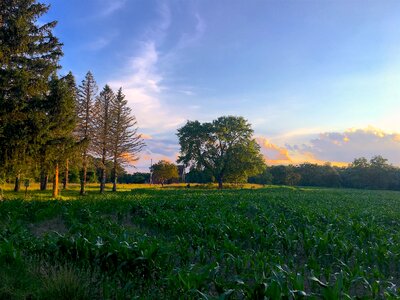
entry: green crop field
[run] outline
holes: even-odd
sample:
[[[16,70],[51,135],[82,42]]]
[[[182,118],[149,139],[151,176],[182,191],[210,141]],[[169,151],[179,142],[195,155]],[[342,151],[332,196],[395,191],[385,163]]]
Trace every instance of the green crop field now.
[[[223,190],[177,189],[140,189],[100,195],[93,193],[80,199],[72,193],[63,200],[40,199],[39,194],[26,201],[15,199],[0,202],[0,299],[7,299],[258,299],[301,298],[320,299],[381,298],[392,299],[400,297],[400,192],[266,187],[259,189]]]

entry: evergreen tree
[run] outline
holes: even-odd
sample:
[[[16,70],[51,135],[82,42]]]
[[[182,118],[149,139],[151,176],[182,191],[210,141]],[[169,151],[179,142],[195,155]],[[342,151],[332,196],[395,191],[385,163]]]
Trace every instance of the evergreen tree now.
[[[28,158],[36,149],[34,147],[43,133],[39,131],[40,125],[40,116],[38,119],[36,106],[48,90],[48,78],[58,69],[58,60],[62,54],[61,45],[57,38],[53,36],[52,31],[56,24],[55,21],[38,25],[37,19],[48,11],[49,6],[33,0],[1,0],[0,5],[0,136],[0,171],[3,175],[7,172],[13,173],[18,177]]]
[[[93,133],[93,106],[96,96],[98,89],[97,85],[91,72],[89,71],[86,75],[84,79],[79,87],[77,101],[77,113],[78,121],[76,130],[76,134],[79,140],[82,144],[81,150],[82,160],[82,166],[80,178],[80,185],[81,183],[80,191],[81,195],[85,193],[86,182],[88,163],[88,153],[90,149],[91,141],[91,137]]]
[[[94,155],[101,158],[100,165],[101,170],[100,179],[100,192],[103,193],[105,188],[106,176],[106,160],[110,158],[112,154],[112,147],[111,129],[113,125],[114,121],[113,108],[113,104],[115,101],[115,95],[111,88],[107,84],[100,94],[96,99],[94,106],[94,122],[93,126],[94,130],[93,135],[93,151]]]
[[[44,117],[42,121],[42,132],[44,132],[40,139],[41,143],[40,147],[41,175],[41,180],[46,179],[45,183],[41,182],[41,185],[46,185],[49,172],[53,168],[53,197],[58,196],[59,186],[58,187],[59,177],[59,172],[60,166],[64,163],[71,153],[76,147],[76,143],[73,131],[76,125],[75,104],[75,89],[72,83],[74,82],[72,74],[70,74],[60,79],[55,76],[53,76],[50,82],[50,89],[41,109]]]
[[[74,101],[74,108],[76,108],[76,102],[78,90],[76,85],[75,78],[72,73],[73,72],[69,72],[65,77],[64,79],[69,89],[70,96]],[[63,189],[68,189],[69,177],[70,155],[76,151],[79,144],[80,143],[73,143],[73,147],[70,149],[72,150],[65,154],[67,154],[65,158],[64,178],[63,179]],[[75,114],[74,122],[76,125],[77,119],[76,115]],[[73,111],[70,112],[73,113]]]
[[[127,100],[125,100],[125,96],[122,92],[122,88],[120,88],[115,99],[112,106],[113,116],[113,121],[111,129],[111,151],[113,162],[113,191],[116,191],[118,174],[117,173],[117,168],[118,164],[122,165],[127,164],[131,164],[138,160],[138,154],[144,146],[143,140],[138,132],[136,117],[132,114],[132,110],[127,105]]]

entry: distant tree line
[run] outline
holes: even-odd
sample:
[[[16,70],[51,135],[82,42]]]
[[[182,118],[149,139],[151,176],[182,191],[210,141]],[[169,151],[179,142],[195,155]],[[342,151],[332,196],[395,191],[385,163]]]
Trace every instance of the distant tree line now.
[[[256,175],[236,177],[234,176],[228,176],[225,182],[236,184],[251,183],[255,184],[270,185],[306,186],[340,188],[371,189],[400,190],[400,168],[389,164],[387,159],[380,156],[375,156],[369,161],[364,157],[356,159],[346,167],[341,167],[333,166],[329,163],[322,165],[310,163],[304,163],[297,165],[284,165],[268,166],[264,165],[263,171]],[[151,169],[153,173],[144,173],[126,174],[121,176],[120,182],[129,183],[149,183],[151,174],[153,174],[153,183],[158,184],[181,182],[188,183],[198,183],[202,184],[218,182],[212,172],[208,169],[192,167],[188,170],[184,170],[183,165],[176,165],[164,161],[160,161]]]
[[[52,33],[57,21],[42,24],[36,21],[49,10],[49,6],[33,0],[19,1],[5,0],[0,2],[0,181],[15,181],[15,190],[19,191],[22,178],[37,178],[40,182],[40,189],[45,190],[50,179],[53,184],[53,197],[58,195],[60,174],[62,175],[63,187],[67,188],[70,177],[70,169],[79,169],[79,177],[81,185],[81,194],[85,194],[85,186],[88,179],[88,169],[99,169],[100,191],[103,192],[107,176],[107,164],[111,164],[111,175],[114,191],[123,165],[134,162],[143,146],[143,141],[137,130],[137,122],[120,87],[116,94],[107,84],[98,95],[98,89],[92,74],[88,72],[81,85],[77,86],[73,74],[69,73],[65,76],[60,76],[56,73],[60,68],[59,61],[62,55],[62,45]]]
[[[388,160],[380,156],[375,156],[369,161],[364,157],[356,159],[346,167],[336,167],[329,164],[321,165],[306,163],[298,165],[280,166],[270,166],[262,173],[256,176],[249,177],[248,182],[252,183],[267,184],[301,186],[332,187],[339,187],[363,189],[377,189],[400,190],[400,168],[394,166],[388,163]]]
[[[248,177],[239,181],[231,180],[230,183],[250,183],[268,185],[308,186],[321,187],[368,189],[400,190],[400,168],[389,164],[387,159],[380,156],[375,156],[369,161],[364,157],[356,159],[346,167],[342,167],[332,166],[329,162],[323,165],[308,163],[304,163],[297,165],[287,165],[266,166],[263,172],[253,176]],[[201,170],[193,168],[186,174],[185,178],[187,183],[207,183],[216,182],[212,174],[206,170]]]

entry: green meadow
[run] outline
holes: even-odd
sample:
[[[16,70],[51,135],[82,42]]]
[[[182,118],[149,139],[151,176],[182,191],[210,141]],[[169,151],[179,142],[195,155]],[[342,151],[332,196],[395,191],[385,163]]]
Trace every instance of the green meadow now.
[[[76,191],[71,191],[61,200],[50,199],[49,195],[31,191],[26,201],[23,194],[6,193],[7,200],[0,202],[0,299],[288,299],[308,298],[313,299],[380,299],[394,299],[400,297],[400,192],[276,187],[224,190],[171,188],[157,189],[153,188],[131,189],[125,186],[125,191],[100,195],[94,192],[79,198]]]

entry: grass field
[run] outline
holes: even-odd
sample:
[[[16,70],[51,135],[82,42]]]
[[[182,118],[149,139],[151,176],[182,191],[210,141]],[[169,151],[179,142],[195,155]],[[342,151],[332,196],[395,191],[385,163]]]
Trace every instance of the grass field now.
[[[396,299],[400,297],[400,192],[395,192],[271,187],[256,189],[211,190],[174,188],[163,189],[145,188],[132,190],[127,185],[124,191],[102,195],[93,192],[84,197],[78,197],[76,191],[64,192],[62,200],[50,200],[50,193],[29,192],[27,201],[22,200],[24,193],[17,194],[6,191],[6,197],[13,199],[0,202],[0,299],[189,299],[245,299],[314,298],[318,299],[377,298]]]

